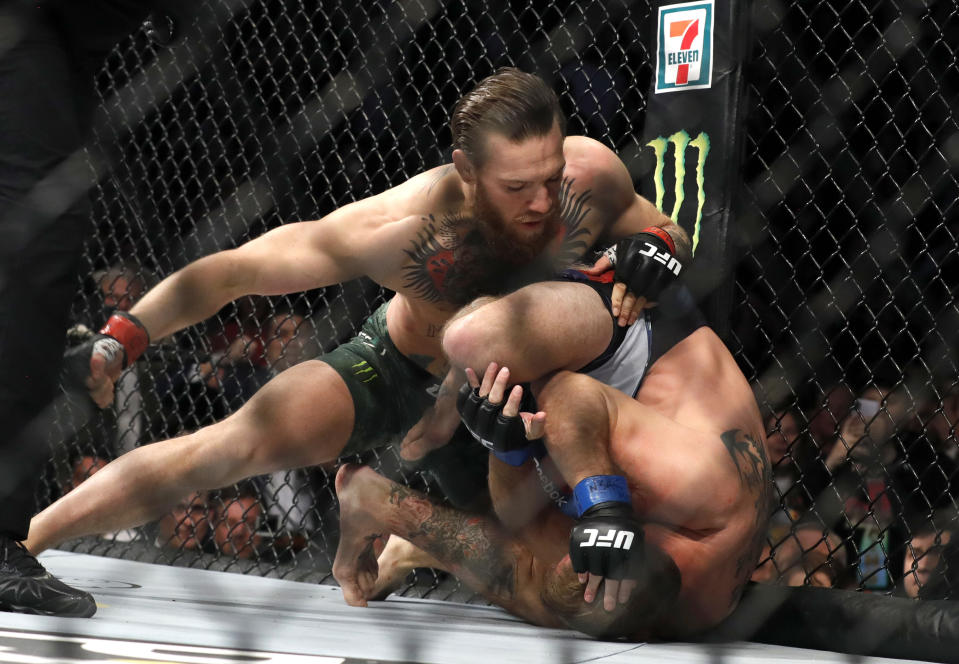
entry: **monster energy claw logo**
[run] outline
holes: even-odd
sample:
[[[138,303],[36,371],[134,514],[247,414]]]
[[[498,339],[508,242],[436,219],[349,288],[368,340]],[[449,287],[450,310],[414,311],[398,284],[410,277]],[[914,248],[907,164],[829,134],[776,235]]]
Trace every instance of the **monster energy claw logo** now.
[[[367,383],[376,379],[378,375],[373,368],[369,366],[365,360],[364,360],[350,366],[354,371],[354,375],[362,381],[360,382]]]
[[[664,174],[665,162],[669,144],[674,146],[675,179],[673,208],[670,217],[674,223],[678,223],[678,217],[685,198],[685,186],[686,166],[685,161],[687,148],[695,148],[698,153],[696,165],[697,199],[697,210],[692,241],[692,250],[694,255],[698,245],[700,234],[702,215],[705,202],[704,171],[706,159],[710,149],[709,135],[702,131],[693,140],[685,130],[681,130],[666,138],[660,136],[647,143],[653,150],[656,157],[656,166],[654,177],[657,209],[664,212],[663,205],[665,195]]]

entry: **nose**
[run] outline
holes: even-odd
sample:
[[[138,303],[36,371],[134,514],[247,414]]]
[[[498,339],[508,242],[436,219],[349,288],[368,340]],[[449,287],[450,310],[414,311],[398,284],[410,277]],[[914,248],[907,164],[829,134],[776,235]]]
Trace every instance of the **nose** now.
[[[552,199],[549,188],[544,185],[537,188],[533,196],[528,205],[528,209],[532,212],[540,214],[544,214],[548,212],[552,205]]]

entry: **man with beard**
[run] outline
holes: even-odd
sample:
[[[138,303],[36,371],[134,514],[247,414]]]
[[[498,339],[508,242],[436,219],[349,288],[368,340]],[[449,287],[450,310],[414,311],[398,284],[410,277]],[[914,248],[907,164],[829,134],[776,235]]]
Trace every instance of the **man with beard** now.
[[[144,296],[130,312],[113,315],[98,338],[71,359],[84,368],[93,354],[107,357],[114,372],[134,361],[150,342],[209,317],[230,301],[245,294],[276,295],[307,290],[367,276],[396,294],[368,318],[358,336],[329,353],[281,372],[232,416],[189,435],[142,447],[120,457],[32,521],[28,546],[35,553],[68,538],[129,527],[158,516],[191,491],[221,487],[252,475],[331,462],[338,458],[397,442],[433,403],[447,369],[440,342],[440,330],[459,308],[481,295],[499,295],[548,277],[581,257],[598,242],[616,242],[619,253],[616,313],[623,326],[635,319],[645,297],[654,298],[689,256],[675,256],[675,246],[688,247],[682,231],[633,190],[631,179],[622,161],[604,145],[584,137],[565,137],[565,122],[555,93],[538,77],[506,68],[483,80],[457,103],[452,116],[453,163],[428,170],[387,191],[336,210],[320,220],[284,225],[240,247],[203,258],[172,274]],[[467,505],[486,487],[484,451],[464,436],[464,443],[444,446],[425,460],[454,504]],[[103,406],[113,397],[111,381],[85,377],[93,399]],[[479,454],[476,464],[457,456]],[[455,473],[480,470],[464,477]]]

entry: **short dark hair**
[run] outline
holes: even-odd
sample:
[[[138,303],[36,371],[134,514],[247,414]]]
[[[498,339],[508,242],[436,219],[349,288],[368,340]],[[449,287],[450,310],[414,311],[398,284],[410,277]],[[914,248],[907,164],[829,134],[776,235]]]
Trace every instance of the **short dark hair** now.
[[[555,92],[539,77],[511,67],[504,67],[479,82],[471,91],[462,96],[453,109],[450,124],[454,149],[460,149],[476,164],[481,165],[486,157],[483,151],[485,135],[493,131],[516,143],[529,137],[547,135],[556,124],[564,136],[566,129],[566,120]]]

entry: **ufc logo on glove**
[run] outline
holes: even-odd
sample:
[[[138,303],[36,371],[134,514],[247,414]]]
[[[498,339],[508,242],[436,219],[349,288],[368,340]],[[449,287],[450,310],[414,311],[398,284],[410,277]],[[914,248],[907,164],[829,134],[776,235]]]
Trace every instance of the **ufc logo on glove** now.
[[[667,251],[658,251],[657,247],[648,242],[645,242],[647,249],[637,252],[642,255],[649,257],[662,264],[675,275],[678,276],[682,267],[681,263]]]
[[[588,535],[588,540],[580,543],[580,547],[592,547],[621,549],[630,550],[634,537],[634,532],[625,530],[620,530],[610,529],[604,535],[599,535],[598,529],[591,528],[587,528],[582,531]]]

